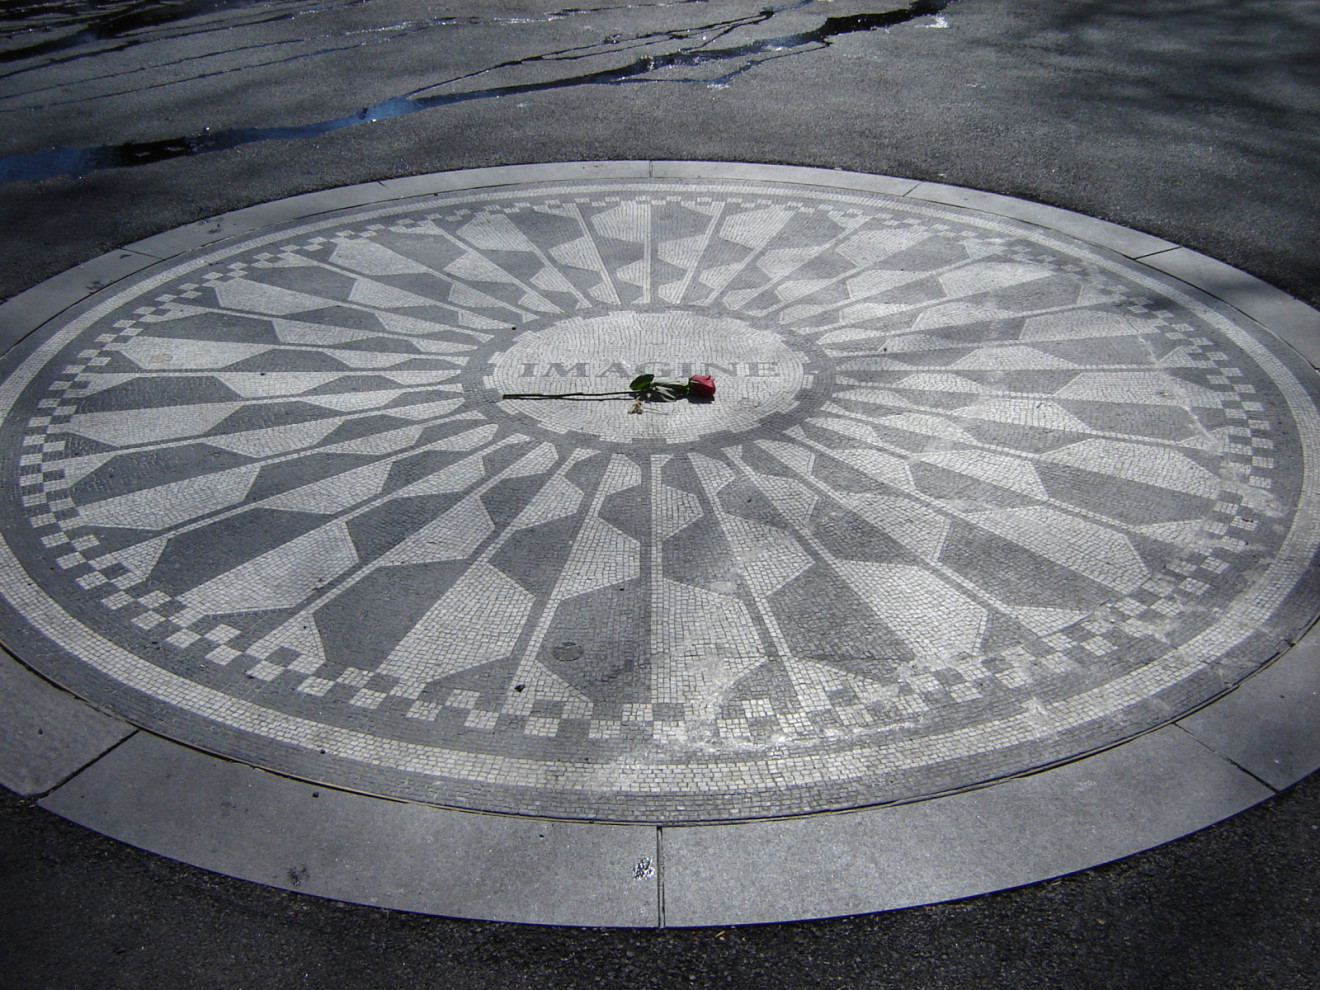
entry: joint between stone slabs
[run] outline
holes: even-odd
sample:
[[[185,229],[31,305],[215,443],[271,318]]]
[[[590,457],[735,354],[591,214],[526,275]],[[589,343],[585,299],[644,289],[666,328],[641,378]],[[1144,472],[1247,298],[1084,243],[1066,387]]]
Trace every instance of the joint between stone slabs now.
[[[663,826],[656,826],[656,851],[655,858],[657,898],[657,928],[662,929],[666,928],[664,889],[664,879]]]
[[[1282,789],[1275,786],[1235,760],[1216,749],[1190,729],[1185,726],[1179,721],[1174,721],[1172,725],[1187,735],[1196,743],[1207,751],[1264,787],[1270,792],[1270,797],[1281,793]]]
[[[139,727],[133,727],[131,731],[79,766],[44,791],[31,796],[31,800],[38,804],[63,787],[128,741],[143,731]]]
[[[1132,256],[1131,260],[1140,262],[1147,258],[1155,257],[1161,255],[1174,251],[1180,250],[1182,246],[1176,245],[1171,246],[1155,251],[1150,252],[1140,255]]]

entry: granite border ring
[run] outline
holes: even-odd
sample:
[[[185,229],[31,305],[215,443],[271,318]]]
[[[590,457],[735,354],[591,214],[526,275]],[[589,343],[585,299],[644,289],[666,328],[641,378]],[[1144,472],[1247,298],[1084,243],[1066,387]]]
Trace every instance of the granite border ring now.
[[[639,161],[512,166],[387,180],[265,203],[138,241],[34,287],[0,306],[4,542],[0,546],[2,782],[62,816],[146,849],[237,877],[339,899],[452,916],[555,924],[677,926],[770,922],[883,910],[988,892],[1086,868],[1184,835],[1260,802],[1320,766],[1317,605],[1320,313],[1243,273],[1146,233],[1007,197],[893,177],[755,164]],[[716,401],[647,407],[639,417],[614,400],[518,402],[505,394],[615,389],[639,372],[716,375]]]

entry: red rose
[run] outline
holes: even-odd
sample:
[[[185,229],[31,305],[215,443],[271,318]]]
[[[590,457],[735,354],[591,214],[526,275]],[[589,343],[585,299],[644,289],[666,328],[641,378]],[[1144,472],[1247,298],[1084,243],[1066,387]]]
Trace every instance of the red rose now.
[[[689,378],[689,393],[691,397],[710,399],[715,396],[716,388],[713,377],[706,375],[694,375]]]

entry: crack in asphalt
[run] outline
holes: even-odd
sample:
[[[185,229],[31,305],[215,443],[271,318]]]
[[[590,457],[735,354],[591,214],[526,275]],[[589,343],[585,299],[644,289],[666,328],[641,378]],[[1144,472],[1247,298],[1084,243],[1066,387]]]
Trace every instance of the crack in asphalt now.
[[[697,83],[718,89],[765,62],[829,48],[836,38],[893,27],[918,18],[937,15],[956,0],[915,0],[904,6],[884,11],[829,17],[812,30],[722,47],[710,46],[738,29],[767,23],[783,12],[809,7],[816,0],[796,0],[753,13],[696,27],[655,31],[633,36],[611,36],[597,43],[507,61],[396,96],[346,116],[302,125],[228,129],[166,139],[87,148],[59,147],[49,151],[0,157],[0,182],[37,180],[140,165],[216,152],[264,141],[313,139],[350,127],[462,103],[587,86],[611,86],[650,83]],[[494,72],[545,63],[571,62],[668,42],[687,42],[700,39],[670,52],[642,55],[621,66],[545,80],[448,93],[423,94]],[[653,78],[658,71],[676,68],[693,68],[728,62],[737,64],[719,76]]]
[[[75,58],[124,49],[178,35],[162,34],[132,37],[136,33],[159,27],[168,28],[204,15],[254,7],[270,7],[269,0],[153,0],[111,4],[86,2],[49,3],[35,2],[12,4],[5,8],[0,24],[0,36],[8,39],[41,31],[57,30],[67,26],[77,28],[71,33],[0,51],[0,63],[21,61],[72,49],[94,46],[99,42],[118,42],[108,49],[100,47],[78,53]],[[310,11],[283,8],[251,20],[223,22],[208,28],[189,27],[186,32],[191,35],[293,19]],[[346,6],[355,6],[372,0],[347,0]],[[43,65],[60,64],[73,59],[54,59]]]
[[[424,99],[421,94],[431,90],[476,78],[503,69],[518,68],[539,63],[568,62],[647,47],[666,41],[686,41],[697,35],[701,36],[700,44],[665,56],[652,56],[611,72],[627,73],[640,63],[663,68],[678,61],[665,63],[665,59],[684,60],[686,65],[697,65],[707,61],[722,60],[750,52],[759,45],[782,44],[784,39],[772,39],[712,52],[704,49],[713,41],[726,36],[739,28],[755,26],[770,20],[785,10],[807,7],[816,0],[796,0],[795,3],[764,9],[752,14],[688,28],[665,29],[630,36],[612,35],[599,42],[503,62],[415,90],[405,96],[412,100]]]
[[[323,47],[282,57],[250,62],[240,65],[123,89],[106,89],[87,95],[30,106],[0,107],[0,114],[34,112],[151,91],[247,71],[340,53],[378,44],[392,43],[406,37],[439,28],[475,25],[513,25],[548,22],[578,15],[708,3],[712,0],[660,0],[652,3],[632,4],[627,7],[566,8],[535,16],[503,17],[439,17],[422,20],[410,20],[311,36],[233,46],[164,62],[137,66],[125,70],[81,77],[76,85],[116,80],[252,51],[307,44],[328,39],[350,39],[348,43]],[[155,38],[142,38],[115,48],[78,53],[62,59],[53,59],[0,74],[0,81],[97,54],[118,52],[137,45],[173,39],[177,34]],[[70,83],[60,82],[5,94],[1,99],[21,99],[52,91],[63,92],[69,88]],[[189,37],[266,23],[286,18],[277,17],[234,24],[224,24],[191,32]],[[287,14],[287,19],[320,12],[314,9]],[[349,0],[350,6],[373,0]],[[607,41],[590,47],[600,49]]]
[[[402,37],[401,33],[337,46],[324,47],[283,57],[247,62],[242,65],[211,71],[198,72],[183,79],[176,78],[117,90],[102,90],[87,96],[48,102],[39,105],[0,109],[0,114],[34,112],[161,89],[202,80],[349,51],[376,43],[386,43]],[[124,79],[131,76],[252,51],[275,49],[296,45],[305,45],[310,39],[299,38],[237,46],[176,59],[170,62],[145,65],[122,71],[82,77],[77,85]],[[29,97],[52,90],[58,92],[68,89],[69,83],[55,83],[11,94],[11,98]],[[348,37],[365,32],[342,32],[334,37]],[[31,69],[22,69],[8,75],[0,73],[1,80]],[[384,29],[371,29],[371,33],[378,34]],[[44,68],[55,63],[50,61],[39,68]]]
[[[122,52],[138,46],[313,16],[330,9],[320,0],[302,0],[316,5],[288,9],[290,0],[283,0],[285,6],[267,16],[218,22],[206,27],[187,25],[180,30],[126,37],[156,26],[171,28],[204,14],[255,6],[269,6],[272,0],[188,0],[163,5],[179,16],[115,14],[102,11],[91,22],[75,33],[8,50],[0,49],[0,63],[35,60],[44,54],[73,49],[66,57],[49,59],[1,73],[0,80],[94,56]],[[654,0],[625,6],[569,7],[540,14],[512,16],[437,16],[271,43],[275,45],[303,43],[327,37],[345,37],[390,33],[390,40],[439,27],[546,23],[574,16],[710,3],[714,0]],[[9,39],[53,27],[37,14],[53,6],[83,16],[70,19],[75,24],[87,19],[86,2],[54,5],[40,0],[0,12],[0,38]],[[217,50],[166,63],[172,65],[199,59],[214,58],[262,46],[256,45]],[[148,65],[120,73],[86,77],[80,83],[156,69],[162,65]],[[372,3],[376,0],[338,0],[344,8]],[[15,95],[26,95],[60,87],[50,86]],[[163,0],[145,0],[154,10]],[[112,45],[98,45],[103,41],[114,41]]]

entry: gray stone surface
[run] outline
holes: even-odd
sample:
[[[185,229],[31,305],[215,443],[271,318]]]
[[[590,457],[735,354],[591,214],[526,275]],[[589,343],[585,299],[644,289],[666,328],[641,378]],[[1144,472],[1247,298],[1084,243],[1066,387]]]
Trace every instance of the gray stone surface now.
[[[1180,720],[1178,724],[1206,745],[1278,789],[1287,788],[1320,765],[1320,636],[1314,626],[1300,642],[1214,705]]]
[[[653,926],[658,918],[655,829],[643,826],[606,826],[467,814],[401,802],[386,801],[280,777],[196,752],[141,732],[40,802],[52,812],[145,849],[229,875],[306,893],[411,911],[541,924]]]
[[[8,657],[0,657],[0,784],[20,794],[29,796],[45,793],[99,757],[134,731],[132,726],[99,712],[65,692],[44,681]]]
[[[956,898],[1045,879],[1112,860],[1227,817],[1268,797],[1272,791],[1174,726],[1168,727],[1114,749],[1045,773],[997,783],[992,787],[918,803],[798,820],[737,825],[665,828],[662,836],[665,918],[670,926],[758,923],[869,912]]]
[[[90,260],[13,296],[0,305],[0,345],[7,349],[45,322],[88,296],[156,263],[159,259],[146,253],[124,248]]]
[[[747,181],[758,180],[798,183],[812,187],[840,188],[898,196],[906,195],[921,185],[915,180],[892,176],[842,172],[837,170],[745,162],[658,161],[651,163],[651,175],[658,178],[683,178],[695,180],[723,179]]]
[[[591,161],[581,162],[568,161],[518,165],[496,166],[387,179],[381,183],[391,194],[400,198],[435,194],[468,188],[495,187],[504,185],[589,178],[615,179],[646,178],[652,174],[653,163],[646,161]]]
[[[373,182],[308,193],[270,202],[258,204],[151,236],[135,242],[125,248],[157,258],[169,258],[289,220],[307,218],[368,203],[378,202],[383,198],[381,184]]]

